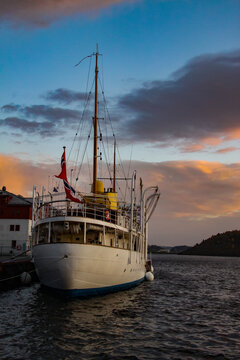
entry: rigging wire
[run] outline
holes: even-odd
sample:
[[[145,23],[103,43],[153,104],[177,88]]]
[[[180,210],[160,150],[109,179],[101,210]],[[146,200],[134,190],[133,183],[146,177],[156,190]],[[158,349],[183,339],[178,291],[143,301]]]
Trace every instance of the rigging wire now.
[[[106,116],[109,120],[109,121],[111,128],[114,139],[115,141],[116,139],[116,137],[114,131],[112,122],[107,105],[107,100],[106,102],[105,94],[102,87],[102,93],[104,105],[104,109],[106,112]],[[126,189],[124,197],[124,203],[126,200],[126,194],[127,190],[130,191],[130,186],[129,188],[128,180],[123,166],[123,162],[122,162],[119,150],[118,144],[116,143],[117,150],[119,161],[120,159],[120,164],[122,171],[123,174],[126,181]],[[118,185],[118,188],[121,192],[123,196],[122,190]],[[99,81],[101,88],[102,86],[101,81]]]
[[[101,132],[100,122],[99,120],[97,124],[98,126],[99,139],[98,146],[99,154],[98,158],[99,156],[101,161],[102,159],[101,155],[102,151],[101,149],[102,145],[101,143],[102,141],[100,138],[101,134],[100,136]],[[98,168],[100,176],[101,178],[102,176],[102,161],[99,162],[98,160]]]
[[[81,64],[81,61],[82,63],[85,59],[90,57],[91,59],[93,55],[92,53],[91,55],[89,55],[80,60],[75,66],[76,67]]]
[[[75,160],[75,167],[77,167],[78,159],[79,159],[79,155],[81,147],[81,137],[79,134],[79,144]],[[89,93],[88,99],[88,103],[87,103],[85,108],[84,111],[83,115],[85,115],[87,107],[87,106],[90,102],[90,98],[92,93],[92,89],[91,87],[91,91]],[[87,123],[87,120],[86,122],[84,117],[84,120],[83,120],[80,133],[83,134],[84,126],[85,123]],[[90,124],[90,130],[88,132],[88,136],[91,134],[92,124]],[[88,144],[89,139],[88,137],[86,143],[87,142]],[[92,84],[92,87],[93,87],[94,84]]]
[[[106,105],[106,103],[104,99],[104,90],[103,86],[104,86],[100,78],[99,81],[100,87],[102,91],[101,92],[103,99],[103,108],[104,116],[103,121],[105,129],[105,134],[107,135],[103,138],[106,139],[107,147],[107,153],[106,150],[105,144],[104,140],[102,140],[102,144],[105,160],[105,161],[109,175],[110,180],[113,187],[113,176],[111,175],[110,160],[109,148],[110,150],[109,141],[107,122]],[[102,73],[103,75],[103,71],[102,69]]]
[[[85,114],[86,107],[88,103],[90,95],[88,93],[89,80],[91,68],[92,59],[92,55],[88,56],[87,56],[81,60],[78,64],[75,65],[75,67],[79,65],[82,61],[89,57],[90,57],[88,72],[87,80],[86,89],[85,91],[86,95],[84,106],[84,111],[83,109],[82,115],[78,124],[77,130],[75,134],[71,148],[69,153],[68,156],[67,160],[69,159],[75,142],[79,132],[80,128],[81,125],[84,118],[84,114]]]
[[[108,138],[107,129],[106,120],[106,116],[104,116],[103,121],[105,126],[106,132],[106,137],[102,138],[102,146],[104,154],[105,160],[105,161],[109,175],[110,179],[113,185],[113,180],[112,180],[110,164],[109,147]],[[106,138],[108,154],[107,155],[104,139]],[[102,131],[101,126],[99,121],[99,128],[100,134]],[[106,115],[105,108],[105,103],[104,106],[104,115]]]
[[[129,178],[130,171],[131,167],[132,155],[133,145],[132,143],[130,157],[129,165],[128,169],[127,178]],[[124,198],[125,200],[127,195],[127,190],[130,190],[130,188],[128,189],[126,185],[125,189],[125,193]]]
[[[87,139],[85,146],[84,152],[82,158],[81,164],[80,164],[79,168],[75,181],[75,186],[79,178],[79,174],[80,175],[83,164],[83,163],[85,156],[88,144],[90,139],[92,128],[91,126],[90,132]]]
[[[105,86],[101,83],[101,79],[99,82],[102,92],[103,102],[104,118],[105,121],[104,121],[106,137],[107,147],[108,152],[108,156],[109,166],[110,164],[110,155],[109,150],[110,148],[108,140],[109,138],[108,134],[107,119],[109,116],[106,111],[107,106],[106,104],[106,100],[104,96],[104,90],[103,86]]]
[[[89,104],[92,92],[92,88],[93,88],[94,83],[93,81],[92,86],[89,92],[88,91],[89,81],[91,66],[92,59],[91,57],[89,64],[88,75],[87,79],[86,92],[86,97],[82,114],[77,130],[73,143],[70,153],[71,155],[71,152],[77,137],[79,133],[82,134],[84,125],[85,123],[85,115],[88,104]],[[79,145],[75,161],[75,167],[76,165],[78,160],[79,152],[80,154],[81,142],[81,138],[79,134]]]
[[[90,91],[88,91],[89,87],[90,76],[92,65],[92,58],[94,53],[85,57],[76,64],[75,67],[81,64],[85,59],[90,58],[88,70],[86,89],[86,94],[83,111],[80,119],[78,125],[67,159],[68,161],[71,154],[74,146],[77,141],[79,135],[78,145],[79,143],[74,161],[73,160],[75,171],[75,186],[77,182],[82,169],[83,163],[87,153],[87,160],[89,175],[91,180],[91,174],[89,158],[87,150],[91,136],[92,128],[92,121],[88,133],[87,140],[86,140],[80,165],[77,167],[80,151],[83,145],[83,132],[89,122],[86,120],[87,116],[85,116],[91,100],[91,97],[94,84],[94,80],[93,79]],[[106,134],[101,144],[106,162],[107,170],[109,174],[109,179],[113,185],[113,177],[111,173],[110,157],[110,148],[108,130],[108,122],[111,128],[112,134],[114,141],[116,141],[116,137],[114,131],[112,121],[110,116],[104,91],[104,85],[103,62],[103,55],[102,58],[102,80],[99,76],[99,82],[102,94],[103,101],[102,110],[104,114],[103,123],[102,125]],[[124,169],[119,150],[118,143],[116,146],[118,156],[120,163],[121,173],[122,171],[125,181],[126,179],[125,193],[123,194],[122,190],[117,181],[117,186],[125,202],[126,200],[127,191],[130,190],[128,179],[130,170],[132,154],[132,148],[131,151],[131,155],[127,177]],[[101,133],[101,125],[98,121],[99,133]],[[105,144],[105,140],[107,145],[107,150]],[[100,168],[101,172],[102,172],[102,167]]]
[[[90,167],[90,163],[89,158],[87,153],[87,162],[89,174],[89,179],[92,179],[91,178],[91,172]],[[92,180],[90,180],[90,181],[91,181]]]

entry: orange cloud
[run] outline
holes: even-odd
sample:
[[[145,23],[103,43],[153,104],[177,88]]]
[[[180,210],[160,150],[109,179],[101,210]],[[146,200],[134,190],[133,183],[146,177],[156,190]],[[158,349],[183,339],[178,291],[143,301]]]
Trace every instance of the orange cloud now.
[[[240,139],[240,128],[236,128],[234,129],[230,129],[228,130],[226,135],[225,138],[227,141],[231,140]]]
[[[191,142],[184,145],[181,149],[182,152],[196,152],[208,149],[210,147],[214,147],[220,144],[224,141],[222,137],[217,136],[213,136],[211,137],[206,137],[200,138],[198,142],[196,143]]]
[[[47,165],[39,164],[39,166],[27,161],[23,161],[13,156],[0,154],[0,188],[5,185],[9,192],[26,196],[31,196],[32,192],[33,185],[46,185],[48,182],[48,174],[49,176],[51,166]]]
[[[199,143],[197,144],[190,144],[186,145],[183,147],[181,149],[182,152],[197,152],[203,150],[204,150],[205,146],[205,145]]]
[[[153,216],[149,227],[150,233],[150,243],[165,245],[187,244],[192,245],[217,233],[231,230],[240,229],[240,163],[228,165],[217,162],[195,161],[174,161],[152,164],[136,162],[132,165],[137,169],[139,173],[144,174],[143,181],[145,186],[152,184],[158,183],[161,193],[160,201]]]
[[[55,178],[54,174],[59,174],[60,170],[59,160],[53,163],[50,159],[46,162],[36,164],[30,161],[23,160],[11,155],[0,154],[0,189],[6,185],[7,191],[24,196],[31,196],[32,194],[33,185],[37,186],[39,192],[42,186],[44,186],[46,190],[52,191],[53,186],[59,185],[60,191],[64,191],[62,181]],[[82,192],[89,192],[90,187],[89,182],[88,169],[88,165],[82,165],[81,178],[77,187]],[[69,165],[74,170],[72,176],[69,170],[67,178],[72,179],[73,186],[75,187],[75,182],[76,172],[74,167],[70,162]]]
[[[222,138],[218,137],[207,137],[203,139],[202,142],[207,145],[214,146],[218,145],[223,142]]]
[[[202,171],[203,173],[207,174],[211,174],[212,172],[212,170],[208,163],[205,161],[198,161],[196,165],[196,167]]]
[[[159,185],[161,196],[156,210],[150,222],[149,228],[150,234],[149,238],[151,243],[166,245],[187,244],[192,245],[214,234],[229,230],[240,229],[240,163],[227,165],[219,162],[195,161],[172,161],[157,163],[150,163],[133,161],[132,166],[142,178],[145,187],[155,184]]]
[[[138,166],[141,173],[147,174],[147,185],[158,182],[162,195],[161,204],[159,208],[164,217],[171,217],[172,219],[182,217],[189,219],[187,220],[212,218],[232,215],[240,211],[240,164],[226,165],[218,162],[196,161],[175,161],[173,162],[168,162],[152,164],[142,163],[135,163],[136,168]]]
[[[162,244],[193,244],[216,233],[240,228],[240,163],[228,165],[217,162],[195,161],[177,161],[157,163],[151,163],[132,161],[132,168],[136,169],[143,180],[144,187],[155,184],[159,185],[161,193],[160,200],[149,227],[150,231],[150,242]],[[59,163],[49,164],[35,164],[29,161],[23,161],[14,156],[0,154],[0,188],[5,185],[8,191],[25,196],[31,196],[33,185],[44,185],[47,189],[48,176],[59,172]],[[82,174],[77,189],[83,191],[82,181],[86,183],[89,191],[89,183]]]
[[[222,154],[235,151],[239,149],[235,147],[228,147],[226,148],[220,149],[215,152]]]

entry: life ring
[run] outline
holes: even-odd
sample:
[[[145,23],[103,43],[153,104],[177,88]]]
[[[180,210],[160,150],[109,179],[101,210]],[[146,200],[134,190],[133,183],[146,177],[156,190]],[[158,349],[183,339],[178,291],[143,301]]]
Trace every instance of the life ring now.
[[[105,218],[108,222],[110,219],[110,214],[109,210],[105,210]]]
[[[21,245],[18,245],[17,248],[17,250],[21,250],[22,246],[21,248]]]

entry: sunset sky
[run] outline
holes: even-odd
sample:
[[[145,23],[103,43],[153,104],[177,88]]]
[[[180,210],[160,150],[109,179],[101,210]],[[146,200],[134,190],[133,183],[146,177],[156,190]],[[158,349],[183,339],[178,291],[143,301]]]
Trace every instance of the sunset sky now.
[[[81,59],[93,53],[98,42],[100,54],[99,63],[108,109],[117,138],[123,164],[138,171],[145,185],[158,184],[161,191],[161,197],[150,226],[150,243],[161,245],[192,245],[216,233],[240,228],[240,0],[60,0],[0,0],[0,130],[1,134],[0,157],[0,186],[5,185],[10,192],[30,196],[33,184],[38,186],[43,185],[51,191],[52,177],[59,169],[59,162],[64,144],[70,151],[83,109],[90,58],[75,66]],[[89,183],[84,173],[81,180]],[[87,133],[87,129],[80,134],[83,138]],[[93,114],[89,112],[89,125]]]

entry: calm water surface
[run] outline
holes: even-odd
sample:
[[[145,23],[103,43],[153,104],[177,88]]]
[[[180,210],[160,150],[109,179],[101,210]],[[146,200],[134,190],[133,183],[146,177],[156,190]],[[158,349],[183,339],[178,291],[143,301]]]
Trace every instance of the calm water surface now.
[[[240,359],[240,258],[229,258],[156,255],[153,259],[155,270],[155,280],[151,283],[145,282],[136,288],[126,291],[86,300],[70,300],[59,299],[43,291],[37,283],[31,287],[0,293],[0,359],[47,359],[144,359]]]

